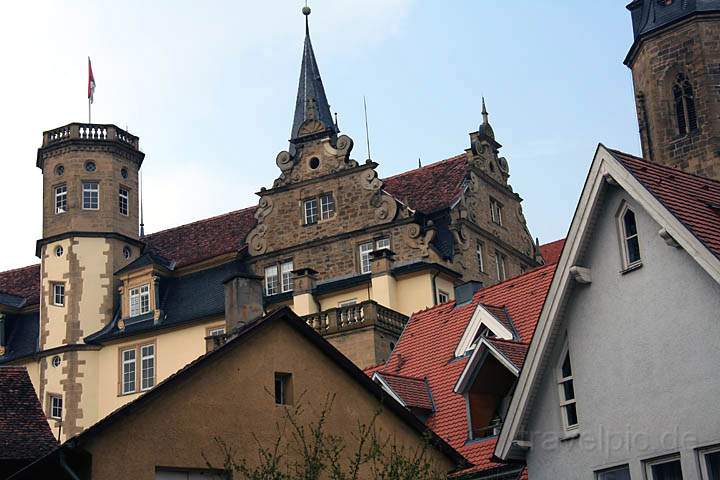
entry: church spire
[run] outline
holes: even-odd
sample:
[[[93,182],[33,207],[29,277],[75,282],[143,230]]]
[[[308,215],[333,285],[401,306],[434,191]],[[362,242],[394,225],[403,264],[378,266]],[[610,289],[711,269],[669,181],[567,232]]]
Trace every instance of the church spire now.
[[[318,133],[334,135],[338,132],[333,120],[310,39],[308,18],[311,12],[310,8],[306,6],[301,11],[305,15],[306,31],[300,76],[290,142],[295,144],[300,142],[300,138],[313,133],[312,138],[316,138]],[[315,120],[320,123],[307,130],[301,128],[308,120]]]

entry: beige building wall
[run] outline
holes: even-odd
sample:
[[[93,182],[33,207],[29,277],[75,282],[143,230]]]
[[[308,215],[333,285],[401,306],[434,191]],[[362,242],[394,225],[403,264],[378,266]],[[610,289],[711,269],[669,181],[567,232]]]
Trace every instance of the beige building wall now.
[[[212,465],[222,466],[223,458],[213,438],[221,438],[233,448],[239,458],[247,458],[250,463],[257,462],[257,447],[255,435],[261,444],[270,447],[276,436],[275,426],[281,422],[289,406],[276,405],[271,393],[274,388],[274,373],[279,372],[292,374],[293,401],[298,402],[301,397],[305,413],[299,418],[302,423],[316,420],[327,397],[335,394],[334,403],[326,424],[328,433],[343,435],[353,448],[353,439],[347,436],[348,427],[359,423],[368,424],[381,405],[332,361],[285,323],[278,321],[247,338],[243,342],[200,366],[140,408],[126,415],[97,436],[88,439],[81,445],[92,454],[92,478],[99,480],[125,478],[153,480],[156,466],[206,469],[205,455]],[[376,424],[382,436],[410,449],[422,448],[424,439],[388,409],[381,409]],[[427,454],[440,471],[447,472],[453,468],[451,461],[432,447]],[[362,471],[360,478],[371,479],[369,471]]]

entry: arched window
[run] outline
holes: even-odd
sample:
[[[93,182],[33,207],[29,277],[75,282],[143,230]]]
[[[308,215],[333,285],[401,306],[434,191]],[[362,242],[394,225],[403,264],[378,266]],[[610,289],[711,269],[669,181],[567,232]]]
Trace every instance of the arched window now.
[[[578,428],[579,424],[576,403],[574,380],[569,351],[568,342],[566,338],[557,369],[557,373],[560,398],[560,405],[562,413],[562,418],[564,430],[568,432]]]
[[[673,93],[678,131],[679,135],[685,135],[689,132],[692,132],[698,129],[693,90],[691,83],[683,73],[679,73],[673,86]]]
[[[622,247],[622,257],[623,269],[628,269],[641,265],[641,260],[639,242],[639,238],[635,214],[624,201],[617,216],[621,247]]]

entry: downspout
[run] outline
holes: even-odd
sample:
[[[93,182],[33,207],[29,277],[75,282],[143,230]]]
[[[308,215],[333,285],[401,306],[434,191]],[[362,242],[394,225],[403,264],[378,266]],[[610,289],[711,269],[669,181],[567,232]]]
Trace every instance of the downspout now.
[[[72,479],[73,480],[80,480],[79,476],[73,471],[67,463],[65,457],[64,451],[60,450],[59,457],[60,465],[63,469]]]

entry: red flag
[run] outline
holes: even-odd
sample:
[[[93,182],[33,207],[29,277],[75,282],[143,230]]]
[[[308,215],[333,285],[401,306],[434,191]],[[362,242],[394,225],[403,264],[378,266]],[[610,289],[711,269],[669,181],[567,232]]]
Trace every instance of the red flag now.
[[[96,85],[94,78],[90,57],[88,57],[88,100],[91,105],[93,103],[95,87]]]

